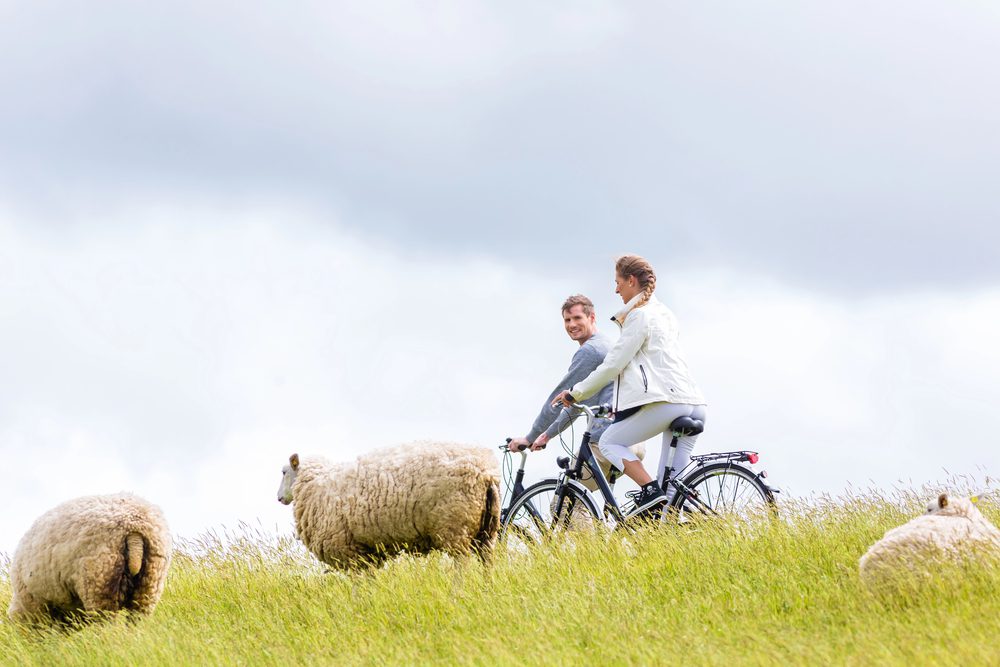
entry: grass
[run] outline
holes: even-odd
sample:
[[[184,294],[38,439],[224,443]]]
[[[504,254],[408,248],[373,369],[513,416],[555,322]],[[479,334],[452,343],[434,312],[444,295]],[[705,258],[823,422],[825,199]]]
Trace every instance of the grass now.
[[[664,664],[674,661],[697,665],[750,664],[1000,664],[1000,570],[992,566],[946,568],[908,594],[875,596],[862,587],[857,574],[857,558],[888,529],[919,513],[927,493],[897,492],[887,496],[870,492],[841,499],[819,498],[783,507],[783,520],[745,530],[714,526],[693,529],[673,526],[627,535],[584,534],[520,555],[499,555],[491,566],[441,556],[401,557],[370,573],[327,573],[295,540],[258,534],[244,527],[237,535],[209,535],[179,545],[161,603],[152,616],[133,623],[121,618],[72,630],[30,631],[7,622],[0,625],[0,662],[11,665],[344,664]],[[7,560],[0,560],[0,604],[5,610],[10,597]],[[997,523],[1000,507],[987,504],[983,512]]]

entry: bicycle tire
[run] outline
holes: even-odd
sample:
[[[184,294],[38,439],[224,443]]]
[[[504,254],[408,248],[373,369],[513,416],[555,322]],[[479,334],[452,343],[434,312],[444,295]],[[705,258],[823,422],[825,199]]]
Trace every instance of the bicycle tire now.
[[[529,486],[521,496],[511,505],[500,530],[500,540],[516,551],[519,545],[528,547],[542,543],[557,533],[593,527],[604,522],[593,499],[576,488],[567,484],[562,485],[565,495],[559,516],[554,516],[557,494],[560,484],[558,479],[546,479]]]
[[[730,516],[741,519],[750,519],[762,516],[776,516],[777,507],[774,495],[753,470],[741,465],[729,462],[704,465],[694,470],[682,480],[682,484],[696,495],[697,500],[693,501],[684,493],[677,491],[672,499],[671,504],[680,517],[702,516],[707,513]],[[710,513],[704,510],[710,508]]]

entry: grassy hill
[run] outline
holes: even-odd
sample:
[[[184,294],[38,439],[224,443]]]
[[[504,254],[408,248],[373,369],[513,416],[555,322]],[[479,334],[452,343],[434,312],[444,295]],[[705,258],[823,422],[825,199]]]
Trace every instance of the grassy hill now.
[[[133,624],[120,619],[71,631],[28,632],[7,622],[0,625],[0,662],[11,665],[344,664],[668,664],[676,661],[691,664],[1000,664],[1000,569],[988,567],[946,569],[903,595],[874,596],[858,582],[857,559],[883,532],[920,512],[925,495],[910,492],[836,499],[820,498],[793,508],[786,504],[781,521],[738,531],[730,526],[668,527],[627,535],[582,534],[524,555],[500,555],[491,566],[439,556],[402,557],[370,573],[328,573],[291,538],[276,539],[242,528],[237,537],[208,535],[180,546],[161,602],[153,616]],[[5,611],[11,594],[5,565],[0,573],[0,603]],[[997,505],[986,505],[983,510],[995,523],[1000,517]]]

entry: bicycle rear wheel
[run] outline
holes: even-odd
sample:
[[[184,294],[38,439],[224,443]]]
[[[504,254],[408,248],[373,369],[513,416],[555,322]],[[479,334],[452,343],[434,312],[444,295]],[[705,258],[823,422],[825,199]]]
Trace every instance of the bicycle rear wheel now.
[[[776,515],[777,508],[774,495],[751,469],[732,463],[717,463],[698,468],[681,481],[688,493],[677,491],[671,503],[681,518],[691,519],[697,516],[716,515],[746,520],[763,517],[772,517]]]
[[[588,495],[567,484],[560,485],[558,479],[547,479],[530,486],[512,505],[501,528],[501,540],[511,551],[526,551],[529,547],[542,543],[556,534],[571,531],[594,530],[601,522],[596,504]],[[560,495],[564,496],[560,508]]]

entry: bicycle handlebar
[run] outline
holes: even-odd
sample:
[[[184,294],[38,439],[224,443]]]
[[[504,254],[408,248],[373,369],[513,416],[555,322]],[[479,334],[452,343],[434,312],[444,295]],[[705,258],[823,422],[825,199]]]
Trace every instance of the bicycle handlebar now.
[[[572,407],[580,410],[587,414],[590,419],[605,418],[612,414],[612,408],[610,404],[601,404],[597,406],[591,406],[581,403],[573,403]]]
[[[612,414],[612,408],[610,404],[603,404],[596,406],[591,406],[581,403],[573,403],[572,407],[581,411],[588,415],[589,420],[601,418],[606,418]],[[514,438],[507,437],[505,445],[500,446],[500,449],[504,449],[516,453],[526,454],[528,448],[520,449],[513,448],[510,444]],[[546,448],[543,444],[542,449]]]
[[[506,449],[511,452],[525,454],[527,450],[530,445],[522,449],[518,449],[511,446],[510,444],[514,439],[509,437],[505,439],[506,443],[507,444],[500,447],[501,450]],[[543,444],[542,449],[546,448]]]

